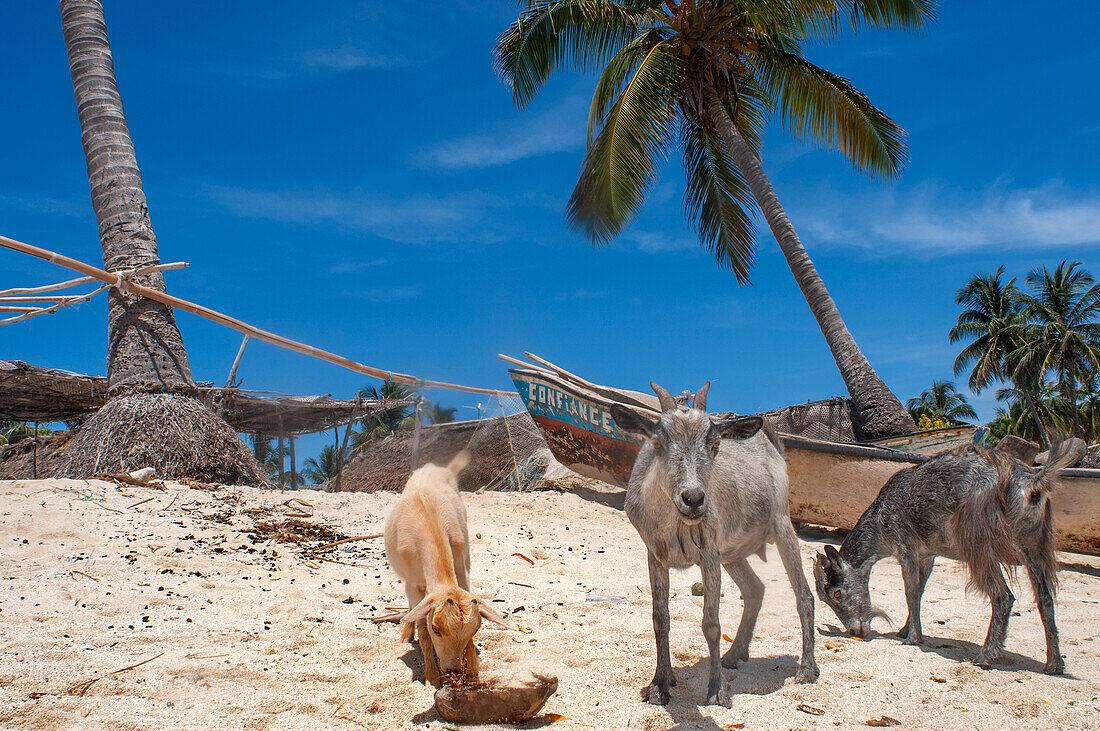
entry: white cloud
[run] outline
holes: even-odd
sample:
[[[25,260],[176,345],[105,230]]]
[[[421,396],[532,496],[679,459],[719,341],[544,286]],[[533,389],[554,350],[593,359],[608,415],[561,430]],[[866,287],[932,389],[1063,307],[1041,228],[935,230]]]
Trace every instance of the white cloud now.
[[[389,265],[396,262],[394,259],[386,258],[376,258],[363,261],[347,261],[336,264],[330,268],[329,273],[334,275],[337,274],[352,273],[366,270]]]
[[[653,254],[694,249],[700,246],[698,240],[685,236],[649,231],[629,230],[620,237],[639,251]]]
[[[346,296],[373,303],[390,302],[417,299],[424,295],[425,289],[424,284],[409,284],[407,285],[398,285],[361,291],[347,292]]]
[[[1070,190],[1057,181],[1039,187],[1010,189],[998,182],[977,196],[932,185],[923,185],[905,192],[887,191],[872,194],[861,200],[853,198],[841,199],[833,193],[802,195],[802,203],[792,204],[792,221],[809,234],[808,238],[827,243],[871,249],[880,254],[935,256],[987,248],[1038,249],[1046,247],[1100,244],[1100,192]]]
[[[93,211],[90,201],[78,204],[67,200],[47,197],[32,198],[15,196],[0,195],[0,207],[19,209],[36,213],[55,215],[72,216],[91,215]]]
[[[508,201],[476,190],[442,195],[418,194],[398,197],[361,191],[338,192],[323,190],[262,190],[208,185],[206,189],[212,199],[237,215],[289,223],[336,225],[345,229],[369,231],[381,237],[404,243],[425,244],[440,242],[464,242],[491,243],[505,238],[507,222],[502,222],[496,212],[510,205]]]
[[[441,142],[415,156],[416,162],[423,167],[460,170],[506,165],[527,158],[568,151],[582,151],[586,145],[585,115],[582,101],[571,99],[546,112],[523,118],[521,123],[492,133],[477,134]]]
[[[344,46],[334,49],[316,49],[306,52],[302,57],[307,66],[325,68],[340,71],[345,71],[364,68],[374,69],[395,67],[403,64],[397,60],[389,57],[369,54],[362,50],[351,46]]]

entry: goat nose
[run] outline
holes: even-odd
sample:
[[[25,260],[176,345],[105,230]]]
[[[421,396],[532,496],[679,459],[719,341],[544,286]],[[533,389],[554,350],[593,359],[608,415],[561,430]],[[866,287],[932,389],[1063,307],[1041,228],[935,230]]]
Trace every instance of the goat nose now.
[[[685,506],[692,508],[698,508],[703,505],[705,498],[705,494],[703,490],[698,488],[693,488],[682,491],[681,496]]]

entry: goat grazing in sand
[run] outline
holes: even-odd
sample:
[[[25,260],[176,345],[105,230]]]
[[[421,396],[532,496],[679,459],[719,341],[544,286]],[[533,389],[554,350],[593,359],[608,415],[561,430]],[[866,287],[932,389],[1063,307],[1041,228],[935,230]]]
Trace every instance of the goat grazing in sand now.
[[[657,658],[656,675],[642,693],[650,703],[667,704],[674,679],[669,652],[669,570],[700,566],[704,591],[703,630],[710,656],[707,704],[719,704],[722,689],[721,666],[734,667],[748,658],[748,649],[764,595],[764,586],[745,559],[752,554],[763,554],[766,543],[773,535],[796,599],[802,630],[802,655],[797,682],[814,682],[819,673],[814,657],[813,598],[802,569],[799,547],[789,516],[787,470],[781,443],[758,416],[713,420],[705,411],[709,381],[695,395],[694,408],[679,407],[667,391],[651,382],[663,412],[659,419],[651,419],[620,405],[612,405],[611,414],[620,429],[647,437],[631,473],[625,505],[627,515],[647,546]],[[724,565],[744,597],[742,619],[731,649],[719,658],[721,569]]]
[[[410,609],[401,619],[404,641],[412,641],[414,630],[423,654],[426,681],[435,684],[444,676],[458,676],[464,680],[477,680],[478,660],[473,638],[480,627],[482,617],[506,627],[507,623],[488,603],[469,592],[470,558],[466,511],[458,490],[457,475],[469,462],[470,454],[463,450],[447,466],[427,465],[414,471],[386,520],[384,537],[387,560],[404,582]]]
[[[1005,580],[1002,567],[1023,564],[1027,569],[1045,633],[1047,652],[1045,672],[1058,675],[1064,671],[1055,622],[1053,601],[1056,583],[1056,569],[1050,493],[1057,474],[1075,457],[1064,443],[1054,451],[1044,468],[1035,471],[1016,460],[998,453],[972,449],[963,454],[942,455],[893,475],[844,541],[839,551],[828,545],[814,560],[816,590],[850,632],[861,637],[868,633],[872,617],[886,615],[871,605],[868,580],[874,563],[887,556],[894,556],[901,565],[908,611],[908,621],[898,634],[908,645],[923,643],[919,603],[937,555],[956,557],[968,567],[968,586],[984,593],[991,600],[991,619],[983,648],[975,661],[986,668],[1001,658],[1014,596]]]

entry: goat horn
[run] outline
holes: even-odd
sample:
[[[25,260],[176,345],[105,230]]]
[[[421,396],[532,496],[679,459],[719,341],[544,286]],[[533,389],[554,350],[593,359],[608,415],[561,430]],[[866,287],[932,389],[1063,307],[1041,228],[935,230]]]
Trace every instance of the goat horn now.
[[[704,411],[706,410],[706,402],[710,384],[709,379],[695,394],[693,404],[693,408]]]
[[[651,380],[650,384],[652,389],[658,397],[660,406],[662,411],[666,411],[676,408],[676,402],[668,391],[660,386],[654,381]]]

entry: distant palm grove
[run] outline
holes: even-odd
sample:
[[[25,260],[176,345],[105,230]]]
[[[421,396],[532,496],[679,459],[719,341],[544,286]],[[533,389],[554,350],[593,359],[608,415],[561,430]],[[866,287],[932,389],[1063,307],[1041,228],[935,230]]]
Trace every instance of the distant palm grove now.
[[[1000,405],[988,427],[994,443],[1009,434],[1050,446],[1052,435],[1071,435],[1092,443],[1100,440],[1100,287],[1078,261],[1063,260],[1053,271],[1044,266],[1029,271],[1022,286],[1000,266],[995,272],[973,275],[957,293],[955,302],[963,308],[949,334],[950,341],[964,346],[954,362],[955,376],[966,375],[968,388],[975,393],[997,386],[996,398]],[[978,417],[964,395],[950,381],[934,381],[931,387],[906,404],[922,430],[945,426]]]

